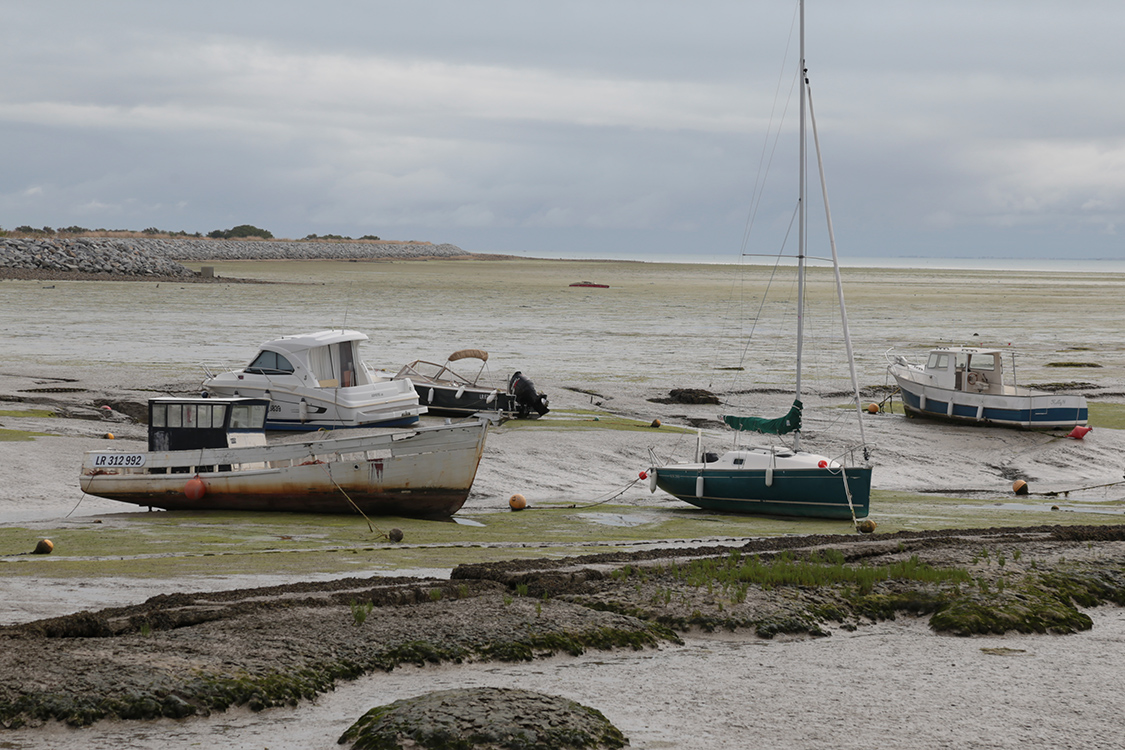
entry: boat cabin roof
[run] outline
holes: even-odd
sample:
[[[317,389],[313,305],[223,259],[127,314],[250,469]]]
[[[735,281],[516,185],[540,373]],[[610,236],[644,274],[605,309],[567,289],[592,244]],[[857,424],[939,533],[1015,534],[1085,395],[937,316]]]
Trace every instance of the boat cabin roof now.
[[[344,342],[365,341],[369,339],[366,334],[353,330],[336,329],[286,336],[261,344],[261,349],[293,353]]]
[[[931,353],[946,353],[976,355],[983,355],[1002,354],[1004,350],[991,348],[971,347],[959,346],[953,347],[938,347],[931,350]]]

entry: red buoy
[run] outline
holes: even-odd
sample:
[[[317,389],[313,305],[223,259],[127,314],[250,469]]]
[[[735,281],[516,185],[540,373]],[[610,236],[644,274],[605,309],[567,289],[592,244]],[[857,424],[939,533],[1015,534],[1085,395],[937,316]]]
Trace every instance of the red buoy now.
[[[1069,437],[1080,440],[1084,438],[1086,434],[1090,432],[1092,428],[1080,425],[1074,427],[1067,437]]]
[[[189,500],[196,501],[202,498],[205,494],[206,490],[206,484],[197,476],[191,479],[185,484],[184,493]]]
[[[827,468],[828,464],[828,462],[827,461],[822,459],[818,463],[818,467],[824,469],[822,468]]]
[[[646,480],[648,476],[647,472],[642,470],[643,471],[640,471],[638,476],[640,480]]]

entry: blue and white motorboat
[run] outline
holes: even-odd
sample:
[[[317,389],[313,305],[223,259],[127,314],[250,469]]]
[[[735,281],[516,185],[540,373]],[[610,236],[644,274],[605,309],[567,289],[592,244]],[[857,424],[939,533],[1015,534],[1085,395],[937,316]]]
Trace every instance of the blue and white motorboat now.
[[[1086,397],[1038,391],[1007,382],[1002,359],[1005,350],[974,347],[943,347],[931,350],[925,365],[913,364],[901,356],[888,354],[888,371],[898,384],[904,408],[908,416],[926,417],[977,424],[1029,429],[1070,429],[1087,424],[1088,410]]]

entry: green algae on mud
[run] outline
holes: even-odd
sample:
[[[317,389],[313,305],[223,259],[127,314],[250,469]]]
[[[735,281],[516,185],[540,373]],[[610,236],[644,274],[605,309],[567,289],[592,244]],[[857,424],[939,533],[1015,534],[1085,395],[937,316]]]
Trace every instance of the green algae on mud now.
[[[0,527],[0,568],[6,576],[176,578],[182,576],[201,576],[386,572],[449,569],[458,565],[497,560],[583,556],[614,550],[645,549],[674,542],[736,544],[751,538],[855,533],[851,522],[711,513],[676,502],[658,506],[534,504],[523,511],[461,512],[458,516],[476,524],[398,518],[372,518],[373,531],[361,517],[221,512],[121,513],[25,527],[13,525]],[[1083,503],[1075,500],[990,497],[955,497],[874,491],[870,518],[878,524],[875,534],[939,529],[1035,526],[1046,523],[1068,525],[1112,525],[1125,523],[1125,507],[1120,503]],[[56,548],[50,556],[27,555],[39,539],[51,538]],[[396,545],[382,535],[393,527],[403,530],[404,540]]]
[[[1088,426],[1110,429],[1125,429],[1125,404],[1109,402],[1092,401],[1088,403]]]
[[[541,429],[548,428],[554,430],[595,429],[650,432],[657,429],[665,432],[693,434],[696,431],[683,427],[662,425],[658,427],[649,422],[617,416],[605,411],[578,411],[556,412],[552,411],[551,415],[530,420],[511,420],[500,426],[497,430],[516,429]]]
[[[21,418],[53,418],[57,417],[57,413],[50,410],[38,409],[16,410],[6,409],[8,410],[0,410],[0,417]]]
[[[46,437],[51,436],[47,433],[20,430],[0,429],[0,442],[32,441],[37,437]]]

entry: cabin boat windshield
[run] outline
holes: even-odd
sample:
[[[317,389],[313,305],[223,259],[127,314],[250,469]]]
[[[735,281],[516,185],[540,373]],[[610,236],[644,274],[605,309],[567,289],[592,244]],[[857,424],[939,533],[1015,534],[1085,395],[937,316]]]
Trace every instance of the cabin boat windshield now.
[[[947,352],[932,352],[926,365],[927,369],[936,370],[946,370],[948,367],[950,354]]]
[[[245,368],[245,372],[252,374],[278,375],[295,373],[294,366],[282,355],[276,352],[268,351],[261,351],[252,363]]]

